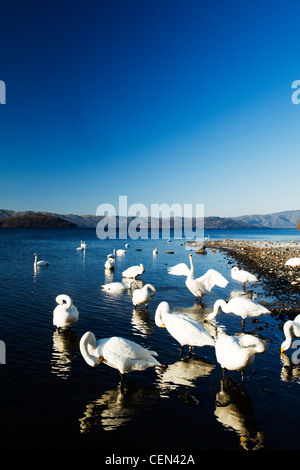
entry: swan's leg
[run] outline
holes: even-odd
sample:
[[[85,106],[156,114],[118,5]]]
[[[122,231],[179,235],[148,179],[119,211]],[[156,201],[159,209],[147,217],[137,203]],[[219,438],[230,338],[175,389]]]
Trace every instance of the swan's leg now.
[[[183,358],[183,350],[184,346],[181,346],[180,353],[180,357]]]
[[[244,333],[245,321],[244,317],[243,319],[242,317],[241,324],[242,328],[242,332]]]
[[[194,348],[193,346],[189,346],[189,353],[188,357],[190,358],[193,354]]]
[[[119,385],[120,384],[121,391],[123,394],[124,390],[124,373],[123,375],[120,371],[120,381]]]

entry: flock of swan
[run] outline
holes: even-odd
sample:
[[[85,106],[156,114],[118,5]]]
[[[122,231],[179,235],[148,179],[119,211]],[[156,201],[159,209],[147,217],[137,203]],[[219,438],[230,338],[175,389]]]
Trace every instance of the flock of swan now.
[[[180,356],[183,357],[183,350],[184,346],[189,346],[189,355],[193,352],[194,347],[211,346],[215,348],[215,356],[223,371],[226,369],[232,371],[241,371],[243,380],[244,370],[253,364],[256,354],[262,353],[266,350],[265,342],[253,335],[243,333],[245,318],[258,316],[271,313],[267,308],[250,299],[243,296],[232,297],[228,302],[222,299],[216,300],[212,312],[206,316],[205,324],[213,322],[220,309],[225,313],[233,314],[241,317],[242,323],[242,334],[230,336],[225,332],[223,328],[215,327],[216,334],[212,334],[199,322],[186,315],[172,313],[169,304],[165,301],[160,302],[156,309],[154,320],[157,327],[165,328],[168,332],[180,345]],[[95,367],[102,362],[119,371],[122,386],[125,373],[144,370],[148,368],[162,365],[156,358],[158,354],[128,339],[115,336],[107,338],[97,339],[92,331],[88,331],[81,337],[79,345],[82,356],[88,365]],[[184,262],[168,268],[168,274],[186,277],[186,286],[195,297],[200,300],[211,291],[214,286],[225,288],[228,283],[224,276],[214,269],[209,269],[202,277],[195,278],[193,256],[189,254],[190,268]],[[103,290],[110,292],[118,292],[129,288],[132,293],[132,302],[135,307],[144,305],[147,309],[150,300],[156,293],[155,286],[146,283],[142,288],[138,288],[135,279],[145,273],[145,267],[141,264],[136,266],[132,266],[122,272],[122,276],[127,279],[130,283],[116,282],[102,285]],[[53,324],[58,330],[71,328],[79,319],[79,313],[71,298],[65,294],[61,294],[56,297],[57,305],[53,312]],[[300,337],[300,314],[293,320],[289,320],[284,324],[283,331],[286,340],[281,344],[281,353],[290,348],[293,337]],[[257,282],[257,277],[247,271],[234,267],[231,271],[231,277],[243,284],[244,288],[246,283]],[[125,255],[125,250],[115,250],[112,254],[107,256],[104,269],[110,269],[114,265],[116,255]],[[34,253],[34,268],[48,266],[48,261],[37,261],[37,255]],[[82,241],[80,249],[86,249],[86,243]]]

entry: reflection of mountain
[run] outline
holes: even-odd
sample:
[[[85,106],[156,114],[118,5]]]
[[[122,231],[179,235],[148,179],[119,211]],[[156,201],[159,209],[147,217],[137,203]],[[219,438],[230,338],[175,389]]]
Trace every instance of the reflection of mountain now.
[[[69,375],[71,367],[71,363],[75,355],[79,342],[79,337],[71,330],[61,331],[55,330],[53,337],[53,346],[51,362],[51,371],[61,378],[67,378]]]
[[[186,386],[193,387],[195,386],[193,382],[200,377],[208,376],[214,368],[216,366],[203,360],[198,359],[194,358],[186,358],[182,360],[169,365],[165,368],[155,368],[158,376],[158,385],[161,391],[164,393],[168,390],[172,390],[177,388],[181,386]]]
[[[107,391],[99,398],[89,403],[86,407],[83,418],[79,419],[80,423],[80,431],[84,433],[100,427],[107,431],[112,431],[124,425],[133,419],[135,415],[139,413],[144,409],[152,405],[156,400],[157,395],[155,391],[142,387],[137,386],[133,384],[125,384],[123,392],[120,386],[113,390]]]
[[[264,434],[260,429],[258,424],[253,417],[254,411],[250,397],[244,392],[243,387],[239,387],[231,377],[226,377],[221,379],[221,390],[216,397],[216,404],[215,415],[217,419],[223,426],[236,432],[240,437],[240,443],[243,448],[247,450],[255,450],[263,448],[264,444]]]

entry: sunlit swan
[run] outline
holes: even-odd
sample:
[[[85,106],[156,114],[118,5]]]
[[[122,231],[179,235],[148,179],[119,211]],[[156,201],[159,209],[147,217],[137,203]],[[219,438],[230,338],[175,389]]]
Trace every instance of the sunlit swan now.
[[[200,298],[210,292],[212,288],[216,285],[223,288],[227,286],[228,282],[219,272],[213,269],[209,269],[204,275],[196,279],[194,277],[194,267],[192,254],[189,255],[190,263],[190,270],[185,263],[181,263],[173,267],[168,268],[168,273],[174,275],[183,275],[187,277],[186,282],[186,286],[190,291],[196,298]]]
[[[255,317],[259,316],[263,314],[269,314],[270,312],[267,308],[257,303],[250,299],[243,297],[233,297],[227,302],[222,299],[218,299],[214,304],[213,312],[209,314],[206,318],[206,320],[211,320],[215,318],[218,313],[220,307],[224,313],[232,313],[241,317],[242,319],[242,325],[244,328],[244,322],[247,317]]]
[[[132,266],[122,272],[122,276],[126,278],[135,278],[139,276],[145,272],[145,268],[144,268],[143,264],[141,264],[137,266]]]
[[[118,249],[117,251],[116,249],[116,253],[118,256],[125,255],[126,251],[125,249]]]
[[[87,364],[93,367],[97,366],[102,361],[109,366],[118,370],[119,370],[121,378],[121,385],[123,382],[124,374],[133,371],[141,371],[154,366],[158,366],[162,365],[152,356],[157,356],[156,351],[151,351],[132,341],[121,337],[114,337],[104,338],[96,341],[95,335],[92,332],[88,331],[82,337],[80,341],[80,351]]]
[[[246,284],[244,283],[253,282],[257,282],[258,280],[258,278],[254,275],[245,270],[241,270],[237,267],[233,267],[231,270],[231,276],[233,279],[243,283],[244,286]]]
[[[287,266],[290,266],[295,267],[300,266],[300,257],[293,257],[295,258],[291,258],[285,262],[286,267]]]
[[[115,263],[115,259],[110,256],[112,255],[108,255],[107,258],[107,260],[105,262],[105,269],[114,269]]]
[[[158,254],[158,250],[156,247],[153,251],[153,255],[157,255]]]
[[[49,264],[48,262],[43,260],[37,261],[37,254],[34,254],[34,266],[35,268],[41,266],[48,266]]]
[[[225,369],[233,371],[244,371],[245,369],[253,364],[256,354],[264,352],[266,348],[264,342],[258,338],[252,335],[246,334],[239,336],[230,336],[223,332],[219,332],[218,339],[216,340],[215,347],[216,358],[223,370]]]
[[[126,245],[125,243],[125,248],[128,248],[130,246],[128,242]]]
[[[141,289],[136,288],[133,292],[132,297],[132,302],[134,306],[143,305],[145,304],[147,309],[148,308],[148,304],[151,298],[152,297],[156,295],[156,290],[153,285],[149,284],[145,284]]]
[[[128,287],[121,282],[112,282],[107,284],[101,285],[101,287],[104,291],[114,293],[123,291],[129,289],[129,287]]]
[[[155,317],[155,322],[158,327],[165,327],[172,337],[173,337],[178,341],[181,346],[181,350],[180,355],[183,356],[183,348],[186,344],[192,352],[194,346],[203,346],[207,345],[214,346],[215,342],[214,338],[212,337],[200,323],[184,315],[178,314],[172,314],[168,303],[164,301],[157,306]]]
[[[285,340],[281,345],[281,353],[282,355],[284,351],[288,350],[291,346],[293,338],[299,338],[300,336],[300,314],[296,316],[294,320],[290,320],[286,321],[283,327],[283,331],[285,336]]]
[[[81,240],[81,247],[82,249],[86,249],[86,245],[87,246],[85,241],[82,242]]]
[[[77,309],[73,304],[72,298],[65,294],[61,294],[56,297],[56,302],[60,305],[57,305],[53,312],[53,324],[59,329],[71,328],[73,324],[77,322],[79,318],[79,313]]]

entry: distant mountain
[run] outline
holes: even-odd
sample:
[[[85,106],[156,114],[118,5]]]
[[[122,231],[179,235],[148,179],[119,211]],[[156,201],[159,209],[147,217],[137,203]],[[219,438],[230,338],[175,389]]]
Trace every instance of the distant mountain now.
[[[40,213],[24,213],[26,214],[4,217],[2,216],[0,219],[0,228],[76,228],[76,225],[60,217],[48,214]]]
[[[288,211],[262,215],[248,215],[229,218],[213,216],[205,217],[204,222],[205,229],[221,228],[221,229],[266,228],[296,228],[298,220],[300,220],[300,210]],[[66,214],[61,214],[42,212],[40,215],[56,217],[63,221],[73,224],[79,228],[95,228],[103,216]],[[3,218],[10,219],[31,215],[32,216],[38,213],[31,211],[19,212],[11,210],[0,209],[0,223]],[[170,222],[167,220],[152,219],[151,221],[154,227],[163,227]],[[171,218],[170,226],[173,228],[182,226],[182,218]],[[150,218],[141,218],[141,227],[147,227],[150,222]],[[125,220],[121,217],[117,217],[116,225],[117,226]],[[135,217],[128,217],[127,222],[129,224]],[[195,218],[192,221],[192,227],[195,228]],[[15,224],[16,220],[9,222]]]
[[[281,212],[262,215],[247,215],[233,218],[235,221],[244,222],[252,226],[253,225],[258,226],[264,228],[296,228],[297,223],[300,219],[300,210],[294,210],[290,211],[285,211]]]

